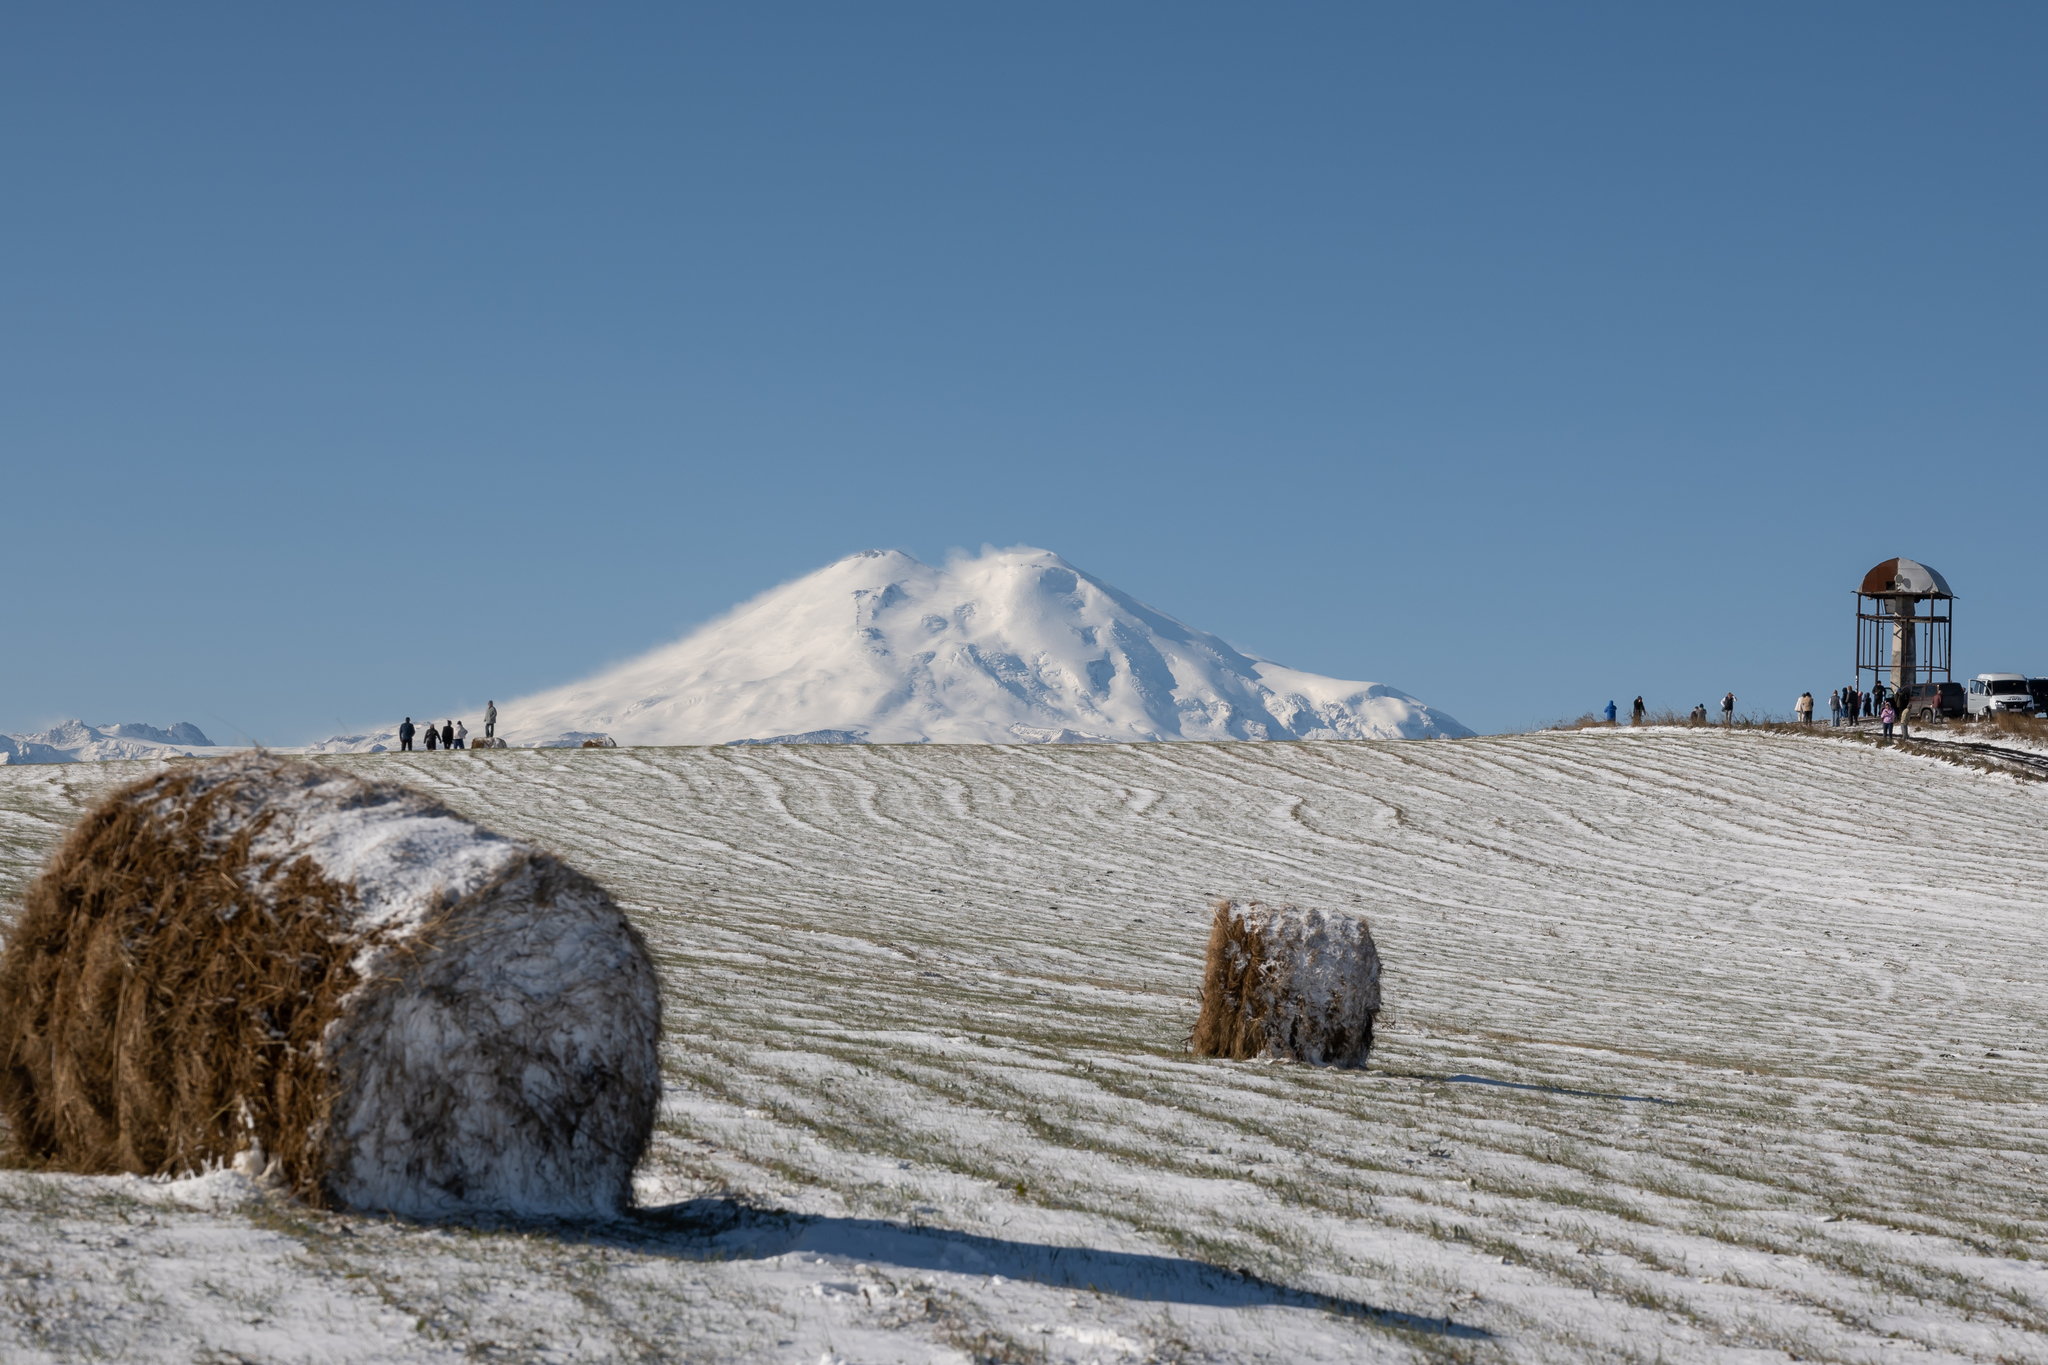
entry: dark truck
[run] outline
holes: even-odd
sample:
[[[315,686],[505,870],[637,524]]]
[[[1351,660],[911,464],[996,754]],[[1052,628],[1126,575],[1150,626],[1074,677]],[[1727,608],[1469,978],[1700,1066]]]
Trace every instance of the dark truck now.
[[[1968,709],[1968,695],[1961,684],[1953,682],[1927,682],[1914,684],[1902,708],[1906,715],[1925,721],[1931,721],[1937,717],[1956,718],[1965,715]]]

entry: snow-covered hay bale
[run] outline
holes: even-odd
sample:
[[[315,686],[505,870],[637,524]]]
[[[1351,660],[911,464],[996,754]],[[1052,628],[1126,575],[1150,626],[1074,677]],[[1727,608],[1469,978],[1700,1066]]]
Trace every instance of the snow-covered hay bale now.
[[[595,882],[539,850],[489,833],[421,794],[310,764],[257,755],[171,769],[117,791],[81,820],[32,887],[0,957],[0,1103],[24,1152],[62,1170],[172,1175],[227,1161],[262,1161],[271,1176],[308,1201],[425,1217],[487,1212],[575,1217],[608,1214],[630,1204],[630,1175],[649,1138],[659,1095],[657,980],[641,938]]]
[[[1190,1042],[1196,1054],[1233,1059],[1273,1058],[1344,1067],[1363,1067],[1372,1042],[1374,1019],[1380,1008],[1380,962],[1366,922],[1362,918],[1287,905],[1271,906],[1256,902],[1218,901],[1215,906],[1198,1019]]]

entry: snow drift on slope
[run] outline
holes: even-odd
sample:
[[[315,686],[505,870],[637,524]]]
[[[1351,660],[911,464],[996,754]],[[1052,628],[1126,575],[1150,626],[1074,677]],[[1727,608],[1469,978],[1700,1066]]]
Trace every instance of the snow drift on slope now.
[[[519,745],[560,743],[570,733],[606,732],[623,744],[696,745],[831,736],[841,742],[1019,743],[1437,737],[1472,734],[1452,718],[1392,688],[1295,671],[1252,656],[1143,604],[1046,551],[1019,546],[933,567],[897,551],[864,551],[760,596],[682,640],[579,683],[502,705],[500,732]]]
[[[91,727],[79,720],[71,720],[40,733],[0,735],[0,763],[52,763],[161,757],[220,751],[197,726],[184,721],[165,729],[136,722]]]

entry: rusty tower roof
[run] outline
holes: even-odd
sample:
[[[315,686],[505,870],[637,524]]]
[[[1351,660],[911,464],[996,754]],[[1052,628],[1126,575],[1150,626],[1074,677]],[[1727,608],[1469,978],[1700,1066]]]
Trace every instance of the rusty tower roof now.
[[[1944,578],[1935,570],[1910,559],[1894,558],[1876,565],[1865,575],[1859,590],[1865,596],[1953,597],[1952,593]]]

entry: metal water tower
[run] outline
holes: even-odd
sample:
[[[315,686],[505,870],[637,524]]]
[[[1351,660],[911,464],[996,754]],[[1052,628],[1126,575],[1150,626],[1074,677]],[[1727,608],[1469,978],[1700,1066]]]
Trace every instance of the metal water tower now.
[[[1920,682],[1949,681],[1951,657],[1952,592],[1942,576],[1929,567],[1900,557],[1879,564],[1868,572],[1857,591],[1856,687],[1864,689],[1881,680],[1893,692]]]

